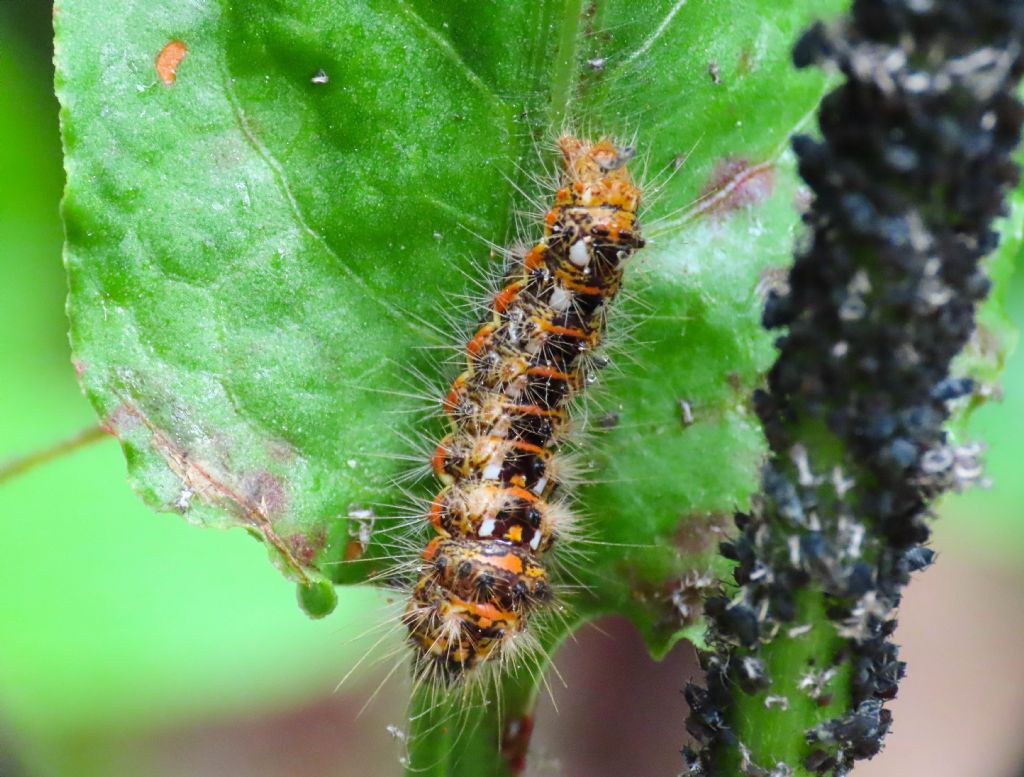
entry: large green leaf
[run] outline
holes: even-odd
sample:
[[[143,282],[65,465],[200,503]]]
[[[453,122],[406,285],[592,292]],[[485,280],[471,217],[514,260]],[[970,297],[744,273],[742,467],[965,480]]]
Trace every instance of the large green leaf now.
[[[194,6],[68,1],[57,4],[57,59],[68,173],[65,213],[73,344],[83,384],[100,415],[122,439],[136,488],[150,504],[210,526],[242,525],[267,539],[281,568],[300,581],[360,578],[340,561],[350,536],[345,516],[354,508],[402,501],[390,481],[405,466],[392,455],[401,450],[410,373],[422,373],[440,386],[452,373],[432,361],[423,346],[457,346],[459,333],[444,334],[445,317],[489,260],[481,238],[500,243],[537,237],[513,229],[515,209],[527,206],[516,187],[546,199],[529,181],[543,172],[538,151],[565,122],[598,133],[635,134],[657,196],[647,211],[653,244],[629,279],[639,301],[623,305],[619,321],[634,326],[636,341],[598,400],[620,420],[589,447],[596,483],[581,490],[581,501],[603,541],[663,549],[594,546],[587,574],[603,609],[626,609],[638,622],[670,624],[668,597],[657,594],[667,574],[700,561],[708,519],[747,501],[763,446],[745,401],[770,356],[770,339],[760,330],[756,286],[764,268],[787,263],[795,217],[792,169],[780,155],[823,91],[820,77],[791,71],[788,45],[821,3],[546,3],[497,8],[473,3],[401,3],[380,11],[368,4],[249,2]],[[157,72],[157,55],[170,43],[185,54],[172,77]],[[693,425],[681,423],[680,399],[693,409]]]
[[[628,278],[635,300],[621,304],[617,326],[633,331],[590,408],[592,420],[613,412],[616,426],[595,425],[583,449],[592,480],[577,493],[595,542],[581,545],[587,562],[569,566],[563,578],[587,590],[571,596],[571,621],[614,610],[633,618],[657,653],[668,647],[690,620],[678,604],[697,601],[700,574],[712,564],[717,527],[755,491],[764,442],[746,401],[772,357],[771,336],[760,329],[757,285],[789,262],[797,221],[797,189],[786,138],[803,125],[825,88],[820,75],[791,69],[788,50],[802,26],[843,3],[694,0],[576,1],[505,4],[415,0],[390,4],[262,1],[200,4],[62,1],[57,4],[57,61],[68,176],[65,211],[73,345],[83,385],[100,416],[124,444],[133,484],[149,504],[207,526],[246,528],[266,541],[280,569],[304,585],[306,608],[320,615],[331,605],[328,582],[359,582],[382,567],[393,541],[384,518],[407,498],[391,481],[405,470],[406,439],[435,440],[439,430],[408,411],[439,397],[453,370],[431,357],[429,348],[456,347],[470,327],[451,332],[446,320],[480,275],[499,266],[484,244],[536,240],[535,227],[517,228],[515,212],[551,195],[533,181],[553,165],[548,148],[560,129],[636,138],[648,174],[647,232],[654,239]],[[359,532],[345,516],[369,506],[381,517],[365,561],[343,563]],[[478,759],[438,765],[439,773],[481,773]],[[561,626],[545,638],[551,647],[565,634]],[[530,688],[509,694],[529,706]]]
[[[330,622],[312,622],[294,607],[291,587],[268,567],[260,547],[243,534],[197,532],[171,515],[155,515],[145,508],[124,484],[124,459],[112,439],[0,485],[0,681],[0,774],[117,777],[155,773],[143,742],[154,730],[209,725],[218,718],[259,716],[324,696],[370,643],[338,635],[363,633],[365,620],[382,617],[382,595],[366,587],[342,590],[339,612]],[[11,457],[36,449],[95,422],[93,410],[82,397],[68,363],[63,272],[59,259],[63,233],[56,207],[63,183],[56,113],[45,51],[34,52],[11,26],[0,3],[0,178],[8,185],[0,186],[0,270],[5,304],[0,308],[0,407],[0,481]]]
[[[432,441],[441,431],[409,411],[438,401],[454,370],[431,355],[439,345],[455,351],[471,326],[452,332],[445,321],[481,276],[500,266],[485,244],[536,240],[536,226],[517,227],[516,212],[551,197],[535,180],[554,165],[548,148],[560,129],[636,138],[648,181],[645,223],[651,242],[627,278],[634,298],[620,305],[617,329],[631,331],[590,406],[591,420],[613,413],[616,424],[596,424],[582,449],[591,481],[577,493],[590,530],[583,563],[566,564],[570,622],[613,610],[627,614],[644,631],[654,652],[665,650],[695,618],[702,573],[715,563],[717,529],[754,492],[764,444],[747,399],[772,358],[771,336],[761,330],[758,284],[789,260],[797,219],[797,186],[787,148],[789,134],[803,126],[825,88],[821,75],[793,71],[788,51],[801,26],[840,3],[699,0],[532,3],[408,2],[391,4],[257,1],[202,4],[62,1],[57,4],[57,74],[69,182],[64,204],[73,348],[81,380],[101,419],[122,440],[133,485],[149,504],[210,527],[243,527],[266,541],[275,564],[303,586],[306,609],[321,615],[331,607],[330,582],[360,582],[382,567],[395,542],[385,519],[408,498],[392,481],[406,469],[407,439]],[[370,506],[380,518],[366,558],[346,564],[360,527],[345,516]],[[560,625],[544,637],[550,648],[566,633]],[[506,695],[530,702],[529,687]]]

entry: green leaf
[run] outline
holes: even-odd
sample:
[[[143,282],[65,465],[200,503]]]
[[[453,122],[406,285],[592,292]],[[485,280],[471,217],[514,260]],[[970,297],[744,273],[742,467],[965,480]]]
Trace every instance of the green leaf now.
[[[520,198],[514,186],[539,173],[536,148],[563,120],[620,135],[634,128],[658,196],[648,210],[654,244],[630,278],[638,301],[621,305],[620,322],[633,326],[636,340],[597,401],[618,414],[618,427],[597,435],[595,481],[580,496],[603,540],[633,545],[678,544],[677,526],[697,524],[747,501],[763,445],[745,400],[771,355],[769,337],[760,331],[756,286],[763,270],[787,262],[795,219],[792,169],[782,151],[822,92],[821,79],[791,71],[787,46],[819,4],[650,3],[550,4],[501,12],[468,4],[404,4],[384,13],[361,5],[262,2],[197,9],[113,2],[102,11],[73,0],[58,5],[58,75],[69,181],[64,206],[73,344],[85,387],[99,414],[122,438],[135,486],[150,504],[212,526],[242,525],[266,539],[285,572],[306,583],[322,574],[359,579],[330,565],[345,554],[350,509],[403,498],[389,482],[405,465],[388,455],[403,448],[394,418],[415,403],[402,397],[412,368],[443,384],[444,371],[422,353],[422,346],[457,345],[466,334],[443,334],[444,318],[480,272],[481,238],[507,244]],[[618,548],[592,550],[590,583],[605,590],[603,609],[629,607],[637,621],[654,619],[636,614],[634,571],[654,587],[690,548],[675,554]],[[172,84],[163,84],[154,61],[171,40],[188,46]],[[685,156],[685,165],[660,189],[655,183]],[[680,399],[693,410],[693,425],[681,423]]]
[[[592,481],[578,492],[592,541],[579,547],[585,561],[565,564],[563,580],[580,588],[566,603],[569,623],[607,612],[624,612],[644,632],[654,653],[665,652],[695,619],[701,576],[716,564],[717,531],[754,491],[765,444],[747,399],[772,358],[771,336],[760,329],[759,282],[789,261],[797,220],[797,186],[787,146],[825,90],[821,76],[792,70],[788,50],[802,26],[841,3],[699,0],[493,4],[413,1],[398,4],[283,2],[185,4],[57,2],[57,72],[68,180],[64,208],[72,345],[83,385],[100,418],[122,441],[133,485],[149,505],[210,527],[243,527],[264,541],[280,570],[303,586],[302,601],[320,616],[330,605],[323,582],[362,582],[386,565],[392,538],[384,506],[408,501],[392,480],[406,469],[407,438],[436,440],[438,427],[412,420],[416,406],[438,402],[452,373],[428,349],[463,344],[472,324],[452,333],[445,322],[482,274],[500,266],[484,244],[537,240],[537,226],[517,229],[515,212],[551,195],[533,182],[554,164],[547,147],[564,126],[636,139],[648,173],[647,248],[627,280],[634,299],[621,304],[616,326],[632,333],[592,401],[591,419],[613,412],[616,424],[597,425],[583,450]],[[354,564],[360,525],[345,516],[372,507],[380,518],[365,557]],[[550,650],[565,636],[567,624],[544,635]],[[532,700],[529,686],[506,696]]]
[[[1021,535],[1020,505],[1024,495],[1024,483],[1018,475],[1018,462],[1021,455],[1021,437],[1016,420],[1024,413],[1024,363],[1018,350],[1019,329],[1024,320],[1024,279],[1019,270],[1024,242],[1024,187],[1019,187],[1009,199],[1010,213],[1000,224],[1000,245],[986,263],[993,282],[992,291],[978,311],[978,327],[974,336],[955,364],[957,371],[975,378],[980,387],[954,422],[951,430],[959,442],[980,441],[986,445],[985,472],[995,485],[948,496],[943,502],[944,519],[936,526],[940,541],[948,535],[948,542],[971,545],[987,557],[1018,564]],[[1018,154],[1018,164],[1024,160],[1024,155]]]
[[[172,515],[153,515],[131,493],[124,481],[125,460],[115,442],[110,439],[0,484],[0,737],[4,772],[82,777],[150,774],[159,769],[146,747],[159,730],[176,731],[229,718],[266,715],[326,694],[374,640],[353,641],[369,621],[384,617],[383,595],[368,588],[342,589],[338,612],[329,624],[312,622],[295,608],[292,588],[267,567],[262,549],[243,534],[197,532]],[[12,457],[38,448],[96,422],[93,410],[82,397],[69,364],[63,301],[65,283],[59,257],[63,234],[56,207],[63,181],[54,97],[45,53],[27,47],[23,29],[16,35],[0,10],[0,176],[16,185],[0,186],[0,262],[3,266],[5,303],[0,310],[0,329],[5,333],[0,351],[0,404],[5,409],[0,438],[0,470]]]

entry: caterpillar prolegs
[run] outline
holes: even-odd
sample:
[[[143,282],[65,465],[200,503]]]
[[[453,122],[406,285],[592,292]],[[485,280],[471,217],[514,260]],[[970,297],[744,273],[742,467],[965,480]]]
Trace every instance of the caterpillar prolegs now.
[[[446,682],[456,681],[483,663],[507,655],[514,641],[527,632],[529,620],[553,598],[544,558],[567,531],[570,514],[558,501],[559,469],[558,450],[569,430],[569,405],[587,384],[593,353],[604,337],[608,305],[619,291],[625,261],[644,244],[635,221],[641,193],[626,167],[634,152],[605,139],[594,142],[565,135],[558,140],[564,166],[553,206],[544,217],[544,237],[508,272],[484,322],[466,346],[466,367],[454,382],[443,404],[452,429],[437,447],[431,466],[443,486],[433,501],[428,518],[436,534],[422,553],[423,563],[403,617],[415,655],[416,674]]]

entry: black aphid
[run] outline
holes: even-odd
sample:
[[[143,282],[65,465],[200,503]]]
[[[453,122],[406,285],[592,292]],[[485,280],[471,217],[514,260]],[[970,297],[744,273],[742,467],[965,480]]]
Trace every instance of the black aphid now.
[[[928,505],[941,492],[966,485],[979,477],[976,449],[951,447],[944,430],[950,403],[976,390],[972,380],[949,374],[950,363],[974,330],[975,307],[990,287],[980,261],[998,242],[992,225],[1019,173],[1010,156],[1018,142],[1024,110],[1014,95],[1024,67],[1024,0],[854,0],[850,19],[836,31],[817,24],[801,38],[793,54],[798,67],[824,62],[842,72],[846,82],[824,98],[818,114],[822,140],[800,137],[794,141],[802,176],[815,195],[805,219],[811,238],[791,269],[786,292],[772,291],[766,303],[764,326],[785,329],[767,387],[753,399],[773,453],[763,473],[763,493],[751,514],[738,516],[739,537],[722,544],[722,554],[736,562],[737,595],[706,603],[714,651],[703,656],[708,688],[703,694],[689,688],[691,730],[700,746],[684,751],[689,774],[724,775],[722,763],[765,763],[770,760],[740,744],[732,721],[743,721],[740,694],[760,692],[767,683],[773,641],[802,638],[808,618],[800,603],[816,596],[832,621],[834,644],[800,679],[800,689],[821,704],[822,716],[804,734],[807,750],[800,767],[822,774],[846,775],[855,761],[877,753],[891,721],[883,702],[894,697],[905,668],[892,641],[895,609],[911,573],[930,565]],[[847,710],[829,709],[834,700],[849,697]]]

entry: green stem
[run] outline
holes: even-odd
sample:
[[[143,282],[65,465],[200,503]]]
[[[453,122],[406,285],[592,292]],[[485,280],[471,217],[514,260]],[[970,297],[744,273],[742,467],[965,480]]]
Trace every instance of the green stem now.
[[[536,702],[543,677],[554,651],[569,633],[568,626],[552,627],[537,636],[542,645],[536,656],[520,661],[518,666],[493,675],[472,678],[450,689],[442,689],[425,684],[418,689],[411,702],[409,719],[407,777],[513,777],[521,773],[526,756]]]
[[[848,662],[839,662],[844,641],[837,635],[833,624],[826,615],[827,597],[820,591],[806,590],[797,597],[798,616],[790,627],[782,629],[777,637],[762,648],[759,655],[772,682],[768,688],[752,695],[736,694],[734,705],[730,711],[730,727],[749,752],[749,758],[756,765],[771,771],[779,762],[791,765],[793,777],[811,777],[814,773],[802,767],[811,749],[802,737],[794,736],[794,732],[810,730],[820,723],[838,716],[847,710],[850,702],[849,682],[850,668]],[[720,763],[727,769],[723,774],[741,774],[742,753],[734,747],[720,754]],[[811,626],[808,632],[801,627]]]
[[[577,46],[580,36],[580,28],[582,20],[583,5],[582,0],[566,0],[554,64],[550,76],[550,94],[551,104],[549,116],[550,127],[560,127],[569,113],[569,105],[572,99],[572,92],[577,80]]]

